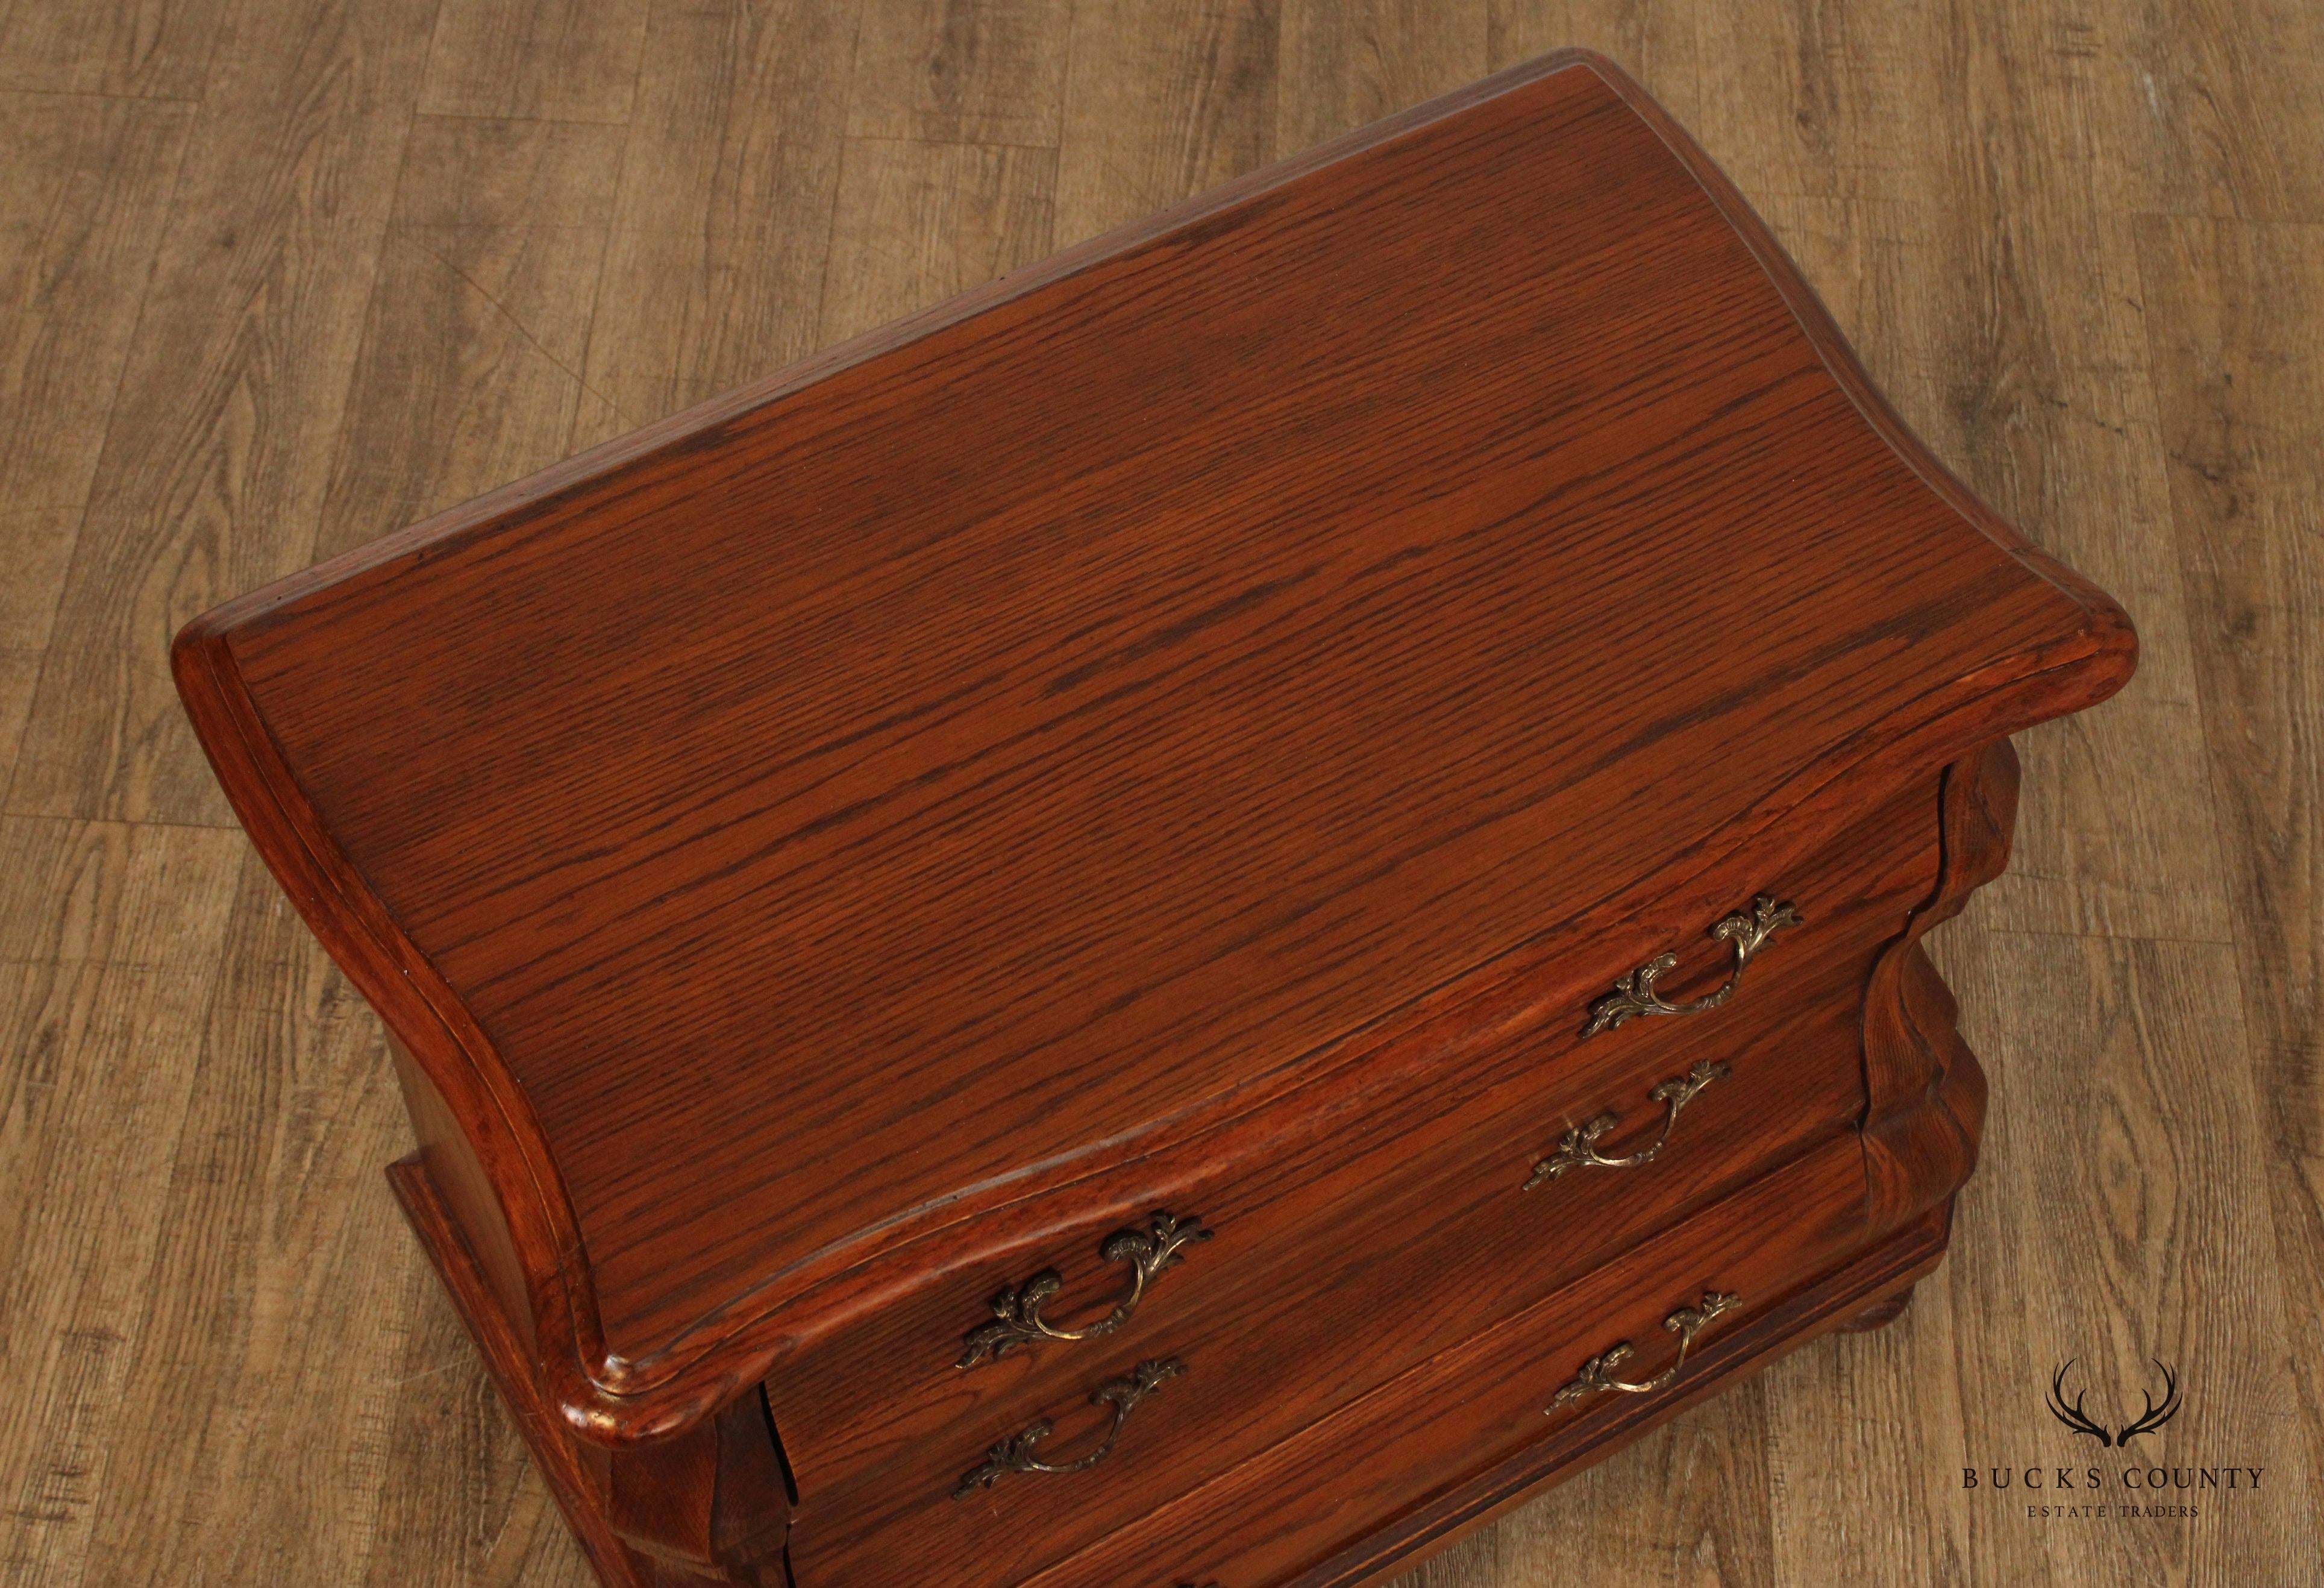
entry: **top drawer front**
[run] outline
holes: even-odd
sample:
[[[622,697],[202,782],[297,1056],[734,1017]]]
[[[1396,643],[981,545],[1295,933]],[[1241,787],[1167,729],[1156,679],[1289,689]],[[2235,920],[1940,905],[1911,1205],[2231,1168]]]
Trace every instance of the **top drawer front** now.
[[[1861,1105],[1855,1005],[1872,957],[1933,882],[1933,790],[1914,790],[1778,884],[1807,919],[1767,948],[1724,1008],[1695,1019],[1638,1018],[1577,1044],[1582,1020],[1563,1015],[1502,1051],[1469,1056],[1508,1073],[1480,1087],[1454,1070],[1406,1096],[1355,1100],[1259,1162],[1162,1157],[1124,1171],[1121,1199],[1096,1219],[1072,1220],[945,1273],[779,1371],[769,1387],[802,1488],[801,1525],[854,1528],[872,1514],[942,1492],[994,1437],[1073,1408],[1114,1372],[1195,1338],[1297,1334],[1377,1283],[1431,1233],[1527,1230],[1507,1262],[1467,1250],[1456,1272],[1421,1269],[1378,1300],[1390,1313],[1303,1353],[1302,1380],[1330,1369],[1277,1410],[1153,1480],[1172,1485],[1283,1432],[1282,1418],[1307,1416],[1533,1299],[1654,1221],[1665,1221],[1744,1171],[1852,1121]],[[1532,1171],[1609,1109],[1622,1122],[1591,1141],[1600,1157],[1631,1156],[1652,1143],[1670,1107],[1648,1091],[1707,1062],[1732,1065],[1735,1074],[1687,1099],[1666,1159],[1646,1172],[1576,1168],[1524,1193]],[[1718,984],[1728,972],[1716,955],[1692,954],[1665,989],[1674,1001]],[[1003,1326],[988,1302],[1007,1285],[1018,1288],[1013,1316],[1089,1339],[1059,1342]],[[1201,1221],[1211,1240],[1148,1222],[1155,1209]],[[1114,1243],[1111,1263],[1100,1252],[1117,1229],[1141,1238]],[[1029,1306],[1026,1281],[1056,1270]]]

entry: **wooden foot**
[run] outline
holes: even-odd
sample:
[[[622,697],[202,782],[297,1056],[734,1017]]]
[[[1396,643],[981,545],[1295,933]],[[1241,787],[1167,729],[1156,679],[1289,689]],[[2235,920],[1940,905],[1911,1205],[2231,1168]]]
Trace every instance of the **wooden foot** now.
[[[1838,1333],[1864,1333],[1882,1327],[1893,1322],[1904,1314],[1909,1306],[1914,1288],[1909,1285],[1903,1289],[1875,1301],[1835,1326]]]

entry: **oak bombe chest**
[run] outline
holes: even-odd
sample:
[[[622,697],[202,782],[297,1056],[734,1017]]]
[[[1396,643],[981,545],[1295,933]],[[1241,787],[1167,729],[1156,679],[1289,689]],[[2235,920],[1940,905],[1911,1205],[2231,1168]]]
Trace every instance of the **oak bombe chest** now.
[[[390,1028],[420,1146],[391,1177],[604,1581],[949,1588],[1367,1583],[1823,1329],[1878,1320],[1938,1259],[1978,1139],[1984,1085],[1918,939],[2003,865],[2015,796],[2009,732],[2099,700],[2129,675],[2135,640],[2116,605],[1996,520],[1901,427],[1765,229],[1695,146],[1616,69],[1573,52],[1517,69],[1249,177],[209,614],[180,638],[180,688],[235,808],[294,902]]]

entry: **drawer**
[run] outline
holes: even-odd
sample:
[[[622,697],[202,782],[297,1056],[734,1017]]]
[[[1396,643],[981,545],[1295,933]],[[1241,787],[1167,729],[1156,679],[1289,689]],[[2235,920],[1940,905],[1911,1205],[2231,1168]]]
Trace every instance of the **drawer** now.
[[[1435,1355],[1233,1470],[1168,1503],[1138,1508],[1084,1550],[1028,1576],[997,1573],[981,1580],[990,1587],[1056,1588],[1275,1588],[1385,1581],[1380,1552],[1342,1553],[1348,1540],[1387,1532],[1397,1546],[1442,1532],[1446,1518],[1489,1509],[1541,1473],[1590,1457],[1592,1448],[1738,1366],[1757,1366],[1810,1316],[1831,1316],[1863,1296],[1910,1281],[1941,1250],[1941,1226],[1871,1248],[1862,1245],[1863,1161],[1852,1140],[1840,1137],[1749,1184],[1492,1328]],[[1613,1375],[1643,1383],[1676,1366],[1671,1383],[1657,1391],[1557,1397],[1615,1345],[1633,1347]],[[1682,1364],[1668,1319],[1701,1306],[1706,1291],[1735,1298],[1698,1330]],[[1168,1406],[1166,1392],[1137,1412],[1159,1423],[1187,1410]]]
[[[1200,1507],[1206,1486],[1235,1487],[1240,1467],[1343,1411],[1360,1417],[1367,1397],[1348,1395],[1321,1412],[1300,1403],[1279,1439],[1253,1443],[1256,1409],[1301,1402],[1309,1390],[1308,1353],[1338,1339],[1359,1353],[1397,1328],[1357,1305],[1324,1314],[1327,1332],[1288,1339],[1222,1330],[1192,1338],[1172,1357],[1124,1349],[1094,1367],[1084,1389],[1040,1413],[1055,1428],[1038,1448],[1055,1464],[1066,1465],[1117,1438],[1106,1458],[1081,1472],[1009,1474],[963,1500],[948,1498],[954,1473],[913,1502],[883,1510],[876,1529],[820,1535],[807,1515],[795,1517],[790,1555],[798,1588],[852,1588],[907,1566],[915,1583],[1001,1588],[1055,1573],[1058,1584],[1176,1583],[1183,1581],[1275,1581],[1272,1573],[1230,1579],[1215,1562],[1178,1559],[1165,1544],[1137,1563],[1120,1560],[1107,1541],[1175,1499]],[[1863,1161],[1853,1140],[1842,1134],[1611,1258],[1508,1316],[1408,1362],[1408,1372],[1442,1356],[1474,1357],[1480,1336],[1507,1379],[1480,1376],[1450,1414],[1464,1425],[1462,1439],[1437,1437],[1406,1467],[1393,1466],[1394,1445],[1367,1459],[1365,1483],[1338,1488],[1383,1506],[1453,1477],[1431,1464],[1455,1448],[1468,1460],[1600,1415],[1636,1397],[1608,1391],[1560,1404],[1555,1395],[1618,1343],[1631,1342],[1634,1353],[1609,1368],[1609,1376],[1645,1381],[1671,1363],[1676,1342],[1662,1320],[1711,1292],[1738,1297],[1702,1327],[1706,1345],[1839,1258],[1862,1238]],[[1157,1361],[1184,1368],[1131,1404],[1115,1431],[1113,1407],[1092,1407],[1085,1395]],[[1105,1559],[1105,1571],[1071,1561],[1084,1550]],[[1375,1450],[1371,1437],[1341,1448]]]
[[[1683,1076],[1694,1062],[1655,1043],[1646,1067],[1621,1062],[1529,1130],[1517,1121],[1489,1122],[1412,1157],[1386,1142],[1325,1184],[1305,1187],[1275,1175],[1248,1182],[1251,1195],[1275,1198],[1217,1223],[1217,1234],[1159,1276],[1131,1318],[1109,1336],[1069,1344],[1047,1343],[953,1375],[954,1400],[906,1408],[862,1447],[870,1459],[825,1485],[805,1469],[792,1542],[803,1588],[851,1582],[903,1536],[927,1529],[929,1549],[975,1516],[1013,1518],[1052,1549],[1082,1546],[1114,1522],[1102,1486],[1058,1477],[1008,1475],[963,1501],[949,1496],[993,1444],[1046,1419],[1056,1428],[1038,1452],[1045,1461],[1070,1460],[1096,1443],[1107,1421],[1085,1398],[1145,1360],[1178,1362],[1185,1368],[1127,1419],[1114,1465],[1145,1474],[1135,1491],[1148,1503],[1209,1479],[1414,1362],[1473,1334],[1686,1214],[1758,1168],[1849,1131],[1862,1100],[1855,1014],[1843,994],[1861,973],[1818,977],[1822,995],[1729,1047],[1694,1037],[1691,1051],[1720,1054],[1730,1073],[1688,1101],[1663,1152],[1633,1168],[1584,1168],[1526,1187],[1566,1120],[1587,1121],[1608,1101],[1645,1104],[1647,1087],[1666,1069]],[[811,1573],[825,1549],[851,1564],[824,1578]],[[1013,1581],[964,1569],[961,1584]],[[1324,1201],[1318,1214],[1296,1200],[1304,1188]],[[1186,1415],[1145,1421],[1166,1405]]]
[[[1098,1255],[1113,1226],[1064,1228],[909,1296],[770,1380],[770,1395],[801,1484],[792,1546],[803,1588],[851,1582],[907,1535],[926,1534],[931,1583],[1004,1582],[949,1534],[999,1508],[1022,1523],[1011,1548],[1079,1548],[1118,1519],[1091,1498],[1113,1485],[1011,1473],[965,1501],[948,1496],[992,1445],[1046,1418],[1056,1426],[1035,1454],[1068,1461],[1101,1438],[1112,1413],[1086,1399],[1143,1361],[1179,1361],[1187,1369],[1140,1401],[1107,1466],[1140,1470],[1139,1503],[1150,1504],[1209,1478],[1425,1357],[1489,1326],[1762,1169],[1851,1127],[1862,1110],[1859,999],[1872,961],[1934,877],[1933,802],[1923,790],[1852,833],[1797,878],[1806,920],[1755,960],[1737,998],[1700,1018],[1634,1020],[1584,1044],[1569,1020],[1518,1039],[1520,1064],[1432,1114],[1462,1077],[1444,1076],[1405,1103],[1334,1122],[1268,1160],[1149,1175],[1148,1205],[1201,1221],[1208,1233],[1153,1275],[1118,1328],[1082,1342],[1038,1341],[959,1369],[965,1334],[995,1319],[985,1298],[1053,1266],[1060,1287],[1041,1315],[1069,1333],[1103,1321],[1139,1283],[1136,1264]],[[1643,1159],[1623,1168],[1580,1163],[1547,1178],[1537,1168],[1609,1112],[1619,1122],[1591,1139],[1600,1158]],[[1656,1088],[1705,1076],[1701,1065],[1724,1071],[1683,1097]],[[1265,1383],[1267,1393],[1221,1401],[1227,1384]],[[1166,1401],[1195,1412],[1148,1422]]]

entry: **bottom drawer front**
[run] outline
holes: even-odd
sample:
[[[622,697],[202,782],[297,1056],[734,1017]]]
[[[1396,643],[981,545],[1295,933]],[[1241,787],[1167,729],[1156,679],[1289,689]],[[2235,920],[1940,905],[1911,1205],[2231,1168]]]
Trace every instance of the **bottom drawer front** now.
[[[1160,1508],[1201,1510],[1206,1492],[1239,1484],[1242,1470],[1218,1457],[1265,1450],[1250,1437],[1265,1426],[1282,1443],[1324,1407],[1305,1392],[1305,1356],[1361,1355],[1365,1318],[1341,1312],[1332,1334],[1314,1343],[1228,1328],[1122,1351],[1092,1365],[1087,1383],[982,1448],[943,1450],[944,1479],[924,1471],[910,1495],[862,1496],[879,1515],[835,1516],[807,1498],[795,1519],[790,1553],[799,1588],[839,1588],[872,1580],[998,1585],[1051,1579],[1043,1570],[1072,1555],[1057,1584],[1203,1582],[1241,1583],[1157,1540],[1144,1557],[1122,1557],[1111,1543]],[[1369,1410],[1388,1396],[1401,1408],[1388,1423],[1437,1428],[1426,1453],[1406,1453],[1406,1433],[1355,1433],[1334,1447],[1351,1482],[1360,1467],[1370,1507],[1469,1468],[1567,1420],[1601,1415],[1586,1402],[1643,1399],[1609,1390],[1552,1408],[1555,1394],[1619,1339],[1636,1343],[1628,1359],[1602,1365],[1614,1376],[1644,1382],[1669,1364],[1677,1342],[1659,1326],[1676,1308],[1713,1291],[1735,1295],[1700,1331],[1704,1344],[1859,1240],[1865,1202],[1861,1148],[1849,1132],[1635,1247],[1499,1325],[1342,1408],[1322,1425],[1369,1427]],[[1455,1359],[1492,1363],[1456,1407],[1408,1408],[1397,1386],[1449,1371]],[[1429,1310],[1425,1291],[1406,1297],[1413,1312]],[[1335,1499],[1320,1513],[1326,1527],[1342,1508]],[[1254,1522],[1257,1537],[1291,1523]],[[1277,1496],[1293,1511],[1306,1499]]]
[[[1292,1583],[1370,1580],[1370,1572],[1333,1557],[1409,1515],[1442,1504],[1479,1476],[1546,1442],[1584,1454],[1594,1430],[1650,1415],[1738,1358],[1765,1349],[1770,1325],[1797,1316],[1801,1291],[1851,1260],[1862,1248],[1864,1178],[1858,1143],[1840,1139],[1700,1213],[1472,1340],[1440,1353],[1290,1439],[1165,1506],[1131,1517],[1100,1543],[1030,1577],[995,1575],[990,1583],[1037,1588],[1173,1588],[1191,1583],[1226,1588],[1284,1588]],[[1640,1382],[1670,1372],[1670,1382],[1645,1394],[1571,1390],[1621,1342],[1634,1348],[1612,1376]],[[1680,1362],[1680,1333],[1664,1323],[1685,1310],[1708,1313]],[[1716,1309],[1702,1306],[1706,1291],[1734,1297]],[[803,1574],[800,1588],[826,1588]]]

